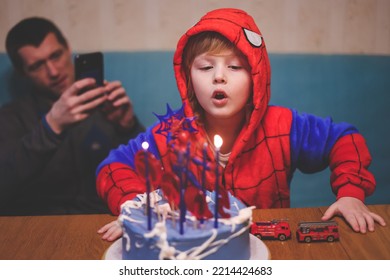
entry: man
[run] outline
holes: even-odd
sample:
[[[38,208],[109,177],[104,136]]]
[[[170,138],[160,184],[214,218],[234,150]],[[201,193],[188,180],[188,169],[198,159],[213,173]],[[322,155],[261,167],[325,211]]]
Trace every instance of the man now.
[[[120,82],[106,82],[103,87],[94,87],[96,80],[89,78],[75,81],[71,49],[61,32],[51,21],[35,17],[22,20],[9,31],[6,40],[7,52],[16,70],[27,78],[33,85],[31,92],[21,99],[7,105],[0,109],[0,215],[32,215],[90,213],[106,213],[107,209],[97,196],[95,186],[95,168],[106,156],[109,150],[133,138],[144,129],[134,114],[131,102]]]

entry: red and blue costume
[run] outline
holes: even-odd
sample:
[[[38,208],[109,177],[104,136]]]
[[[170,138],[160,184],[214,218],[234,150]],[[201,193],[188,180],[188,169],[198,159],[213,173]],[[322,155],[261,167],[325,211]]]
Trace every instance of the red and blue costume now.
[[[289,186],[296,168],[306,173],[318,172],[329,166],[331,170],[331,187],[338,198],[348,196],[363,200],[375,190],[375,179],[368,169],[371,158],[364,139],[353,126],[345,123],[336,124],[329,118],[324,119],[308,114],[299,114],[295,110],[269,105],[270,95],[270,66],[265,44],[260,31],[250,16],[241,10],[233,9],[219,9],[206,14],[198,23],[187,31],[180,39],[174,57],[174,67],[176,80],[183,104],[182,110],[174,112],[168,108],[167,119],[152,127],[135,139],[113,151],[109,155],[99,166],[97,172],[97,188],[99,195],[107,202],[113,214],[118,214],[122,203],[133,198],[139,193],[144,193],[146,188],[144,181],[136,171],[133,158],[144,140],[150,143],[150,151],[160,160],[165,171],[172,171],[172,159],[166,133],[161,133],[162,125],[169,124],[168,129],[176,123],[180,125],[191,119],[194,114],[187,97],[187,81],[182,68],[182,58],[183,50],[189,38],[201,32],[212,31],[220,33],[236,45],[239,50],[246,56],[251,69],[253,84],[253,110],[248,121],[237,138],[226,166],[220,170],[222,174],[222,186],[246,204],[256,206],[256,208],[290,207],[290,191]],[[195,121],[191,121],[192,132],[190,137],[192,154],[202,157],[206,133],[203,127]],[[195,178],[201,181],[203,166],[191,162],[189,169]],[[209,148],[206,155],[210,161],[214,161],[214,152]],[[208,173],[207,182],[213,182],[212,174]],[[211,189],[213,184],[206,184],[207,188]]]

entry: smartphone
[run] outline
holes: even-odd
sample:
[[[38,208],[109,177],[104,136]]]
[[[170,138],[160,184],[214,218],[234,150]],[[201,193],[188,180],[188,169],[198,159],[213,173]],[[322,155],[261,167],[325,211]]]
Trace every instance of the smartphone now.
[[[97,87],[103,86],[104,82],[104,73],[103,54],[100,52],[96,52],[92,53],[79,54],[74,57],[75,72],[75,79],[78,80],[83,79],[88,77],[95,78]],[[87,88],[84,92],[88,90]]]

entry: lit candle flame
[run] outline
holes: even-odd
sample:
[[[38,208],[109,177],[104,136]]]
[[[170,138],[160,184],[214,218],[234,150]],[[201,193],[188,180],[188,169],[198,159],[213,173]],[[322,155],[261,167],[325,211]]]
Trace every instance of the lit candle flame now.
[[[146,151],[147,149],[148,151],[149,146],[148,142],[144,141],[145,142],[141,142],[143,143],[141,144],[143,149]]]
[[[217,147],[215,148],[219,150],[223,143],[223,139],[217,134],[214,137],[214,146]]]

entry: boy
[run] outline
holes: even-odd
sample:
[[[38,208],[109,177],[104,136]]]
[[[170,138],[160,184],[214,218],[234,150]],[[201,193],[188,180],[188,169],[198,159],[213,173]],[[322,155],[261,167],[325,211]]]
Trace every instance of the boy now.
[[[369,153],[363,138],[353,126],[344,123],[335,125],[331,120],[304,114],[300,115],[294,110],[268,105],[270,98],[270,67],[264,41],[260,32],[251,17],[241,10],[233,9],[220,9],[208,13],[194,26],[187,31],[180,39],[174,57],[174,70],[183,105],[184,115],[188,118],[197,116],[193,124],[197,132],[190,135],[192,153],[201,156],[202,147],[201,143],[208,142],[210,148],[214,144],[208,140],[217,133],[224,139],[219,163],[223,177],[223,187],[248,205],[253,205],[259,208],[289,207],[289,184],[296,168],[306,172],[320,171],[329,165],[332,171],[332,187],[337,196],[337,201],[331,205],[322,218],[326,221],[336,214],[343,215],[354,230],[360,232],[373,231],[375,222],[385,226],[384,220],[376,214],[369,211],[363,202],[364,197],[373,193],[375,186],[375,179],[367,169],[371,161]],[[139,148],[142,141],[146,140],[152,145],[150,150],[160,160],[166,172],[172,168],[169,156],[169,148],[160,131],[159,126],[155,126],[126,146],[122,146],[111,153],[98,169],[97,187],[100,196],[107,201],[112,212],[118,215],[121,203],[146,190],[134,167],[134,154]],[[104,239],[113,240],[122,232],[115,221],[100,229]],[[188,167],[198,179],[201,175],[201,167],[193,163]],[[208,155],[211,160],[215,160],[213,151],[209,148]],[[174,114],[171,123],[181,118]]]

